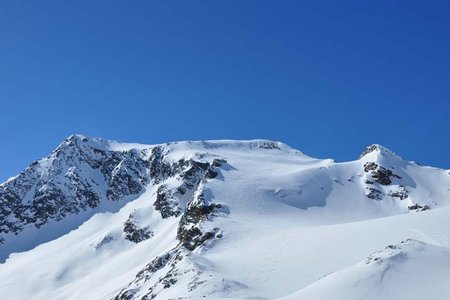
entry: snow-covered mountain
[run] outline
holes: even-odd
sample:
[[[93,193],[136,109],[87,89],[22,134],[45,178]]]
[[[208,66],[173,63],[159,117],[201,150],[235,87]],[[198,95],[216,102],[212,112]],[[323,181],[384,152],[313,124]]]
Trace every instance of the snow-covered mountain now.
[[[381,145],[368,146],[356,161],[338,163],[330,159],[315,159],[282,143],[264,140],[179,142],[156,145],[127,144],[73,134],[47,157],[33,163],[21,173],[0,185],[0,295],[6,299],[328,299],[423,299],[425,294],[432,299],[449,299],[450,291],[446,284],[450,278],[450,171],[410,163]]]

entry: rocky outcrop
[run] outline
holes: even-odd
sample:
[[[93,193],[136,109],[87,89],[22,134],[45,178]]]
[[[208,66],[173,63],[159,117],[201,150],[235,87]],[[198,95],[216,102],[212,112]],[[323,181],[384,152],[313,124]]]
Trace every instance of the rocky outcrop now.
[[[380,166],[374,162],[368,162],[364,164],[364,170],[366,173],[370,173],[371,177],[377,182],[382,185],[390,185],[393,181],[393,179],[401,179],[401,177],[393,173],[392,170],[386,168],[382,166]]]
[[[166,165],[164,174],[165,178],[161,177],[159,182],[166,180],[171,177],[178,179],[179,184],[175,187],[170,188],[164,184],[160,185],[156,193],[156,200],[154,204],[155,209],[159,211],[162,218],[176,217],[180,216],[185,207],[180,207],[184,201],[186,204],[193,196],[199,185],[203,181],[213,179],[219,175],[219,168],[225,164],[226,164],[226,160],[220,159],[214,159],[211,163],[199,161],[192,159],[185,159],[183,158],[171,164]]]
[[[170,189],[164,184],[160,185],[156,193],[156,200],[154,204],[155,209],[159,211],[162,218],[177,217],[182,214],[179,224],[177,234],[177,238],[186,249],[192,251],[199,246],[216,235],[217,231],[203,232],[200,228],[201,223],[215,215],[215,213],[227,211],[222,205],[217,203],[210,203],[205,197],[201,183],[217,177],[220,171],[219,169],[227,163],[224,159],[214,159],[211,163],[207,162],[196,161],[192,159],[181,159],[173,164],[166,173],[179,179],[179,185]],[[180,206],[182,197],[190,199],[183,211]]]
[[[383,192],[375,188],[371,187],[369,187],[368,189],[367,187],[368,193],[366,194],[368,198],[376,200],[382,200],[382,198]]]
[[[375,180],[377,182],[382,185],[389,185],[393,182],[392,178],[401,179],[401,177],[395,174],[390,170],[383,167],[380,167],[376,170],[372,171],[371,175]]]
[[[260,142],[258,143],[258,147],[262,149],[275,150],[281,150],[281,149],[278,144],[279,143],[267,141],[263,141],[265,142]]]
[[[222,204],[214,203],[208,203],[205,199],[203,192],[199,191],[192,201],[189,203],[187,208],[180,220],[177,233],[177,238],[184,247],[189,250],[192,251],[202,244],[206,241],[213,238],[219,230],[216,228],[212,231],[202,232],[200,227],[203,221],[207,220],[215,216],[216,213],[225,212],[225,210]]]
[[[365,172],[374,171],[378,168],[378,164],[377,164],[374,162],[368,162],[364,164],[364,170]]]
[[[379,150],[379,146],[375,144],[374,144],[372,145],[371,145],[365,148],[364,151],[360,154],[359,159],[363,158],[364,157],[368,154],[373,152]]]
[[[176,284],[181,278],[188,282],[187,287],[191,291],[202,285],[204,281],[200,279],[203,271],[193,264],[190,259],[191,252],[197,249],[209,240],[216,238],[222,238],[222,233],[217,227],[210,230],[203,230],[203,224],[218,215],[227,213],[226,207],[219,203],[214,203],[206,195],[202,182],[216,177],[220,172],[219,168],[226,164],[225,160],[215,160],[211,163],[183,159],[174,164],[172,168],[168,168],[166,175],[178,176],[180,183],[178,187],[169,189],[163,182],[159,187],[154,205],[155,209],[159,210],[162,218],[181,216],[178,226],[177,237],[179,243],[176,247],[151,261],[147,266],[137,273],[136,278],[116,295],[113,300],[152,299],[165,290]],[[179,207],[180,199],[189,193],[192,195],[184,211]],[[215,176],[211,176],[210,172],[214,172]],[[192,266],[186,269],[186,264]]]
[[[363,178],[367,191],[366,196],[371,199],[378,200],[382,200],[385,195],[402,200],[406,199],[408,196],[408,192],[406,188],[400,183],[402,178],[398,175],[393,172],[390,168],[386,168],[382,166],[375,162],[369,161],[363,164],[364,175]],[[369,153],[378,149],[373,147],[368,147],[365,152]],[[390,187],[390,189],[386,191],[386,187]]]
[[[171,217],[177,217],[181,214],[181,210],[178,204],[179,202],[176,196],[176,194],[174,195],[172,190],[168,189],[165,185],[160,185],[156,193],[156,200],[154,204],[155,209],[159,211],[163,219]],[[177,193],[183,194],[186,192],[183,190],[179,189]]]
[[[378,144],[372,144],[364,149],[364,151],[360,154],[359,159],[361,159],[369,155],[370,154],[376,154],[382,157],[394,157],[399,159],[403,159],[402,158],[392,151]]]
[[[400,185],[394,190],[390,190],[388,194],[388,196],[395,198],[397,198],[401,200],[408,198],[409,194],[408,190],[402,185]]]
[[[427,205],[423,205],[423,206],[416,203],[417,204],[415,204],[408,206],[408,209],[412,211],[413,211],[413,210],[417,212],[419,211],[423,211],[428,210],[431,208]]]
[[[192,284],[198,282],[198,279],[202,272],[192,261],[187,250],[181,247],[177,247],[164,254],[155,258],[140,271],[136,275],[135,279],[131,282],[116,295],[112,300],[122,300],[141,299],[148,300],[156,298],[160,293],[176,284],[179,280],[183,279],[188,282],[187,286],[192,286]],[[182,290],[179,295],[181,298]]]
[[[141,288],[145,283],[153,278],[154,273],[164,268],[172,261],[172,264],[181,258],[179,249],[174,249],[162,255],[155,258],[149,263],[140,271],[137,274],[134,280],[125,288],[120,291],[113,299],[116,300],[127,300],[136,299],[136,294],[139,293]],[[143,292],[144,296],[139,298],[144,299],[152,299],[151,295],[154,289],[154,286]],[[162,283],[163,279],[155,280],[154,285],[158,283]]]
[[[99,249],[103,247],[108,244],[109,244],[115,240],[115,238],[111,235],[105,235],[102,240],[94,245],[92,246],[96,249]]]
[[[132,242],[137,243],[141,242],[150,238],[153,236],[153,232],[151,230],[148,226],[141,227],[135,219],[133,215],[131,214],[124,224],[124,226],[123,231],[125,235],[125,239],[126,239]]]
[[[159,145],[152,148],[150,158],[148,162],[147,166],[149,170],[149,174],[151,179],[154,184],[157,184],[171,176],[173,176],[173,170],[171,165],[166,159],[166,155],[171,151],[169,147],[166,147]]]

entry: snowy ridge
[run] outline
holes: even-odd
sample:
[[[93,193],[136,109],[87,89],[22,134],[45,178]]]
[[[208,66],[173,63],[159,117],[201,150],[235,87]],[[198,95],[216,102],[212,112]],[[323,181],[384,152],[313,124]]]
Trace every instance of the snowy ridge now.
[[[375,267],[363,265],[367,255],[389,245],[413,238],[427,243],[409,241],[395,246],[409,254],[424,251],[445,259],[450,237],[448,218],[450,198],[450,175],[448,171],[419,165],[405,160],[393,152],[379,145],[370,145],[356,161],[337,163],[330,159],[315,159],[282,143],[264,140],[175,142],[157,145],[128,144],[73,134],[47,157],[34,163],[17,176],[0,185],[0,281],[0,293],[10,295],[9,299],[213,299],[225,298],[244,299],[272,299],[307,295],[313,299],[323,285],[332,286],[346,299],[358,299],[364,289],[354,294],[347,294],[345,284],[339,281],[347,269],[370,291],[377,288],[390,290],[381,282],[376,288],[369,278]],[[421,269],[434,262],[430,259],[419,265]]]

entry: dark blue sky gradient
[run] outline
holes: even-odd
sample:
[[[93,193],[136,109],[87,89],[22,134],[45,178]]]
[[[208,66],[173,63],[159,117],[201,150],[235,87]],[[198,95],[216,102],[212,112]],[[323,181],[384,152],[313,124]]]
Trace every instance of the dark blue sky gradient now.
[[[72,132],[130,142],[155,143],[178,140],[267,138],[282,141],[315,157],[331,157],[340,161],[355,159],[367,144],[380,143],[408,159],[449,169],[450,125],[450,3],[445,1],[163,1],[34,1],[6,0],[0,2],[0,181],[19,172],[35,159],[45,156]]]

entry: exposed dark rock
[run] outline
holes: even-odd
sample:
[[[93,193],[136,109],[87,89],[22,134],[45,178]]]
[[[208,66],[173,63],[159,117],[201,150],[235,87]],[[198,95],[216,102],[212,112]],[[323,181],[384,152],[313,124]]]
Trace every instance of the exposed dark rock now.
[[[139,194],[143,191],[145,184],[149,182],[147,172],[144,161],[141,159],[136,151],[128,151],[122,153],[127,154],[112,171],[108,184],[107,197],[112,200],[117,201],[126,196]]]
[[[364,165],[364,171],[367,173],[371,172],[370,173],[371,177],[377,182],[382,185],[389,185],[391,184],[393,179],[395,178],[397,179],[401,179],[401,177],[395,174],[389,169],[387,169],[373,162],[366,162]]]
[[[361,154],[359,157],[360,159],[370,153],[379,149],[379,146],[375,144],[370,146],[369,146],[365,148],[365,149]]]
[[[364,165],[364,171],[367,172],[375,170],[378,168],[378,164],[377,164],[373,162],[366,162]]]
[[[126,239],[132,242],[137,243],[141,242],[150,238],[153,236],[153,232],[151,231],[149,227],[139,227],[139,226],[133,216],[134,215],[130,215],[126,222],[124,224],[124,228],[123,230],[125,234],[125,239]]]
[[[150,278],[152,274],[166,266],[171,258],[173,257],[174,253],[174,251],[170,251],[166,253],[153,259],[151,262],[146,265],[144,269],[143,269],[137,273],[135,281],[146,281]],[[116,299],[123,299],[121,298],[117,298],[116,296]]]
[[[168,273],[162,278],[161,282],[163,286],[164,289],[166,289],[170,287],[176,283],[177,281],[174,277],[172,273]]]
[[[208,179],[212,179],[217,177],[218,176],[218,172],[211,169],[209,169],[206,171],[205,178]]]
[[[259,148],[266,149],[270,149],[268,150],[273,149],[280,150],[280,148],[277,143],[268,141],[264,141],[264,142],[259,143]]]
[[[202,193],[190,202],[180,221],[177,234],[177,238],[184,247],[191,251],[195,249],[206,241],[214,237],[215,233],[214,231],[208,232],[202,232],[199,227],[201,223],[210,217],[214,212],[219,211],[223,205],[214,203],[207,204]]]
[[[401,159],[399,156],[390,150],[382,146],[377,144],[373,144],[373,145],[366,147],[359,157],[360,159],[367,155],[368,154],[373,152],[377,152],[380,155],[385,157],[389,156],[394,157]]]
[[[192,159],[188,160],[181,159],[181,160],[175,163],[174,166],[175,173],[179,174],[183,181],[186,186],[190,189],[192,189],[196,187],[204,177],[205,173],[210,167],[209,163],[205,162],[201,162],[193,160]]]
[[[138,289],[128,289],[126,290],[122,290],[115,298],[114,296],[114,300],[132,300],[137,292],[140,290]]]
[[[106,194],[108,200],[119,201],[127,196],[136,196],[143,192],[144,187],[149,180],[145,161],[141,158],[142,154],[136,151],[113,151],[102,149],[104,141],[74,135],[67,139],[45,159],[33,162],[30,166],[14,178],[0,185],[0,233],[10,233],[19,234],[27,224],[33,224],[38,228],[52,220],[60,221],[68,215],[77,213],[97,207]],[[106,191],[100,191],[97,186],[106,186]],[[94,175],[98,170],[103,178]]]
[[[403,200],[407,198],[408,198],[408,192],[404,186],[398,186],[400,187],[396,190],[392,190],[387,194],[390,196],[396,198],[400,198],[398,199]]]
[[[107,244],[112,243],[110,242],[114,241],[114,237],[113,237],[110,235],[106,235],[99,243],[94,246],[97,250],[98,249],[102,247]]]
[[[151,154],[148,165],[150,177],[153,182],[157,184],[164,180],[173,175],[172,169],[170,164],[164,160],[168,150],[162,146],[156,146],[151,150]]]
[[[227,161],[220,159],[214,159],[212,164],[206,162],[202,162],[191,159],[180,159],[180,160],[167,167],[164,176],[177,177],[182,180],[180,184],[177,188],[168,189],[166,185],[161,185],[156,192],[156,201],[153,203],[156,210],[160,211],[162,218],[177,217],[181,214],[182,209],[179,205],[179,201],[182,196],[186,197],[192,197],[199,184],[205,179],[211,179],[217,177],[219,173],[217,169],[218,167],[223,165]]]
[[[227,163],[228,162],[224,159],[214,159],[212,162],[211,166],[215,168],[217,168],[221,167]]]
[[[173,163],[166,158],[171,149],[170,145],[161,145],[143,150],[117,151],[109,150],[107,141],[74,135],[67,139],[45,159],[33,162],[30,166],[14,178],[0,185],[0,233],[10,233],[19,234],[28,223],[40,227],[52,220],[59,221],[69,215],[96,208],[102,200],[120,201],[131,196],[136,197],[143,192],[146,185],[151,181],[156,185],[171,177],[180,176],[182,183],[176,189],[169,191],[159,190],[155,207],[160,211],[163,218],[180,215],[183,208],[178,208],[179,196],[190,198],[202,180],[215,178],[220,172],[215,169],[227,162],[221,159],[214,159],[212,163],[197,161],[193,159],[183,159]]]
[[[153,299],[156,295],[156,291],[158,286],[161,288],[168,288],[177,282],[177,278],[178,272],[177,268],[177,263],[183,259],[182,250],[178,247],[177,247],[154,259],[141,270],[137,274],[134,280],[125,288],[121,290],[114,300],[124,300],[135,299],[136,294],[139,292],[142,285],[153,277],[154,273],[166,267],[165,275],[161,276],[148,290],[144,292],[146,295],[139,299]]]
[[[392,182],[392,178],[402,179],[401,178],[401,177],[395,174],[390,170],[383,167],[379,167],[376,171],[372,171],[371,175],[379,184],[384,185],[390,185]]]
[[[368,188],[369,193],[367,195],[368,198],[376,200],[380,200],[382,199],[382,195],[383,193],[381,191],[374,188]]]
[[[408,206],[409,211],[410,210],[421,211],[429,210],[431,208],[427,205],[422,206],[418,204],[414,204],[410,206]]]
[[[177,217],[181,214],[181,210],[178,205],[177,199],[173,195],[171,191],[169,191],[165,185],[161,185],[158,189],[156,195],[156,200],[154,204],[155,209],[159,211],[163,219],[174,216]]]

